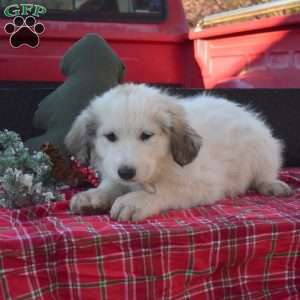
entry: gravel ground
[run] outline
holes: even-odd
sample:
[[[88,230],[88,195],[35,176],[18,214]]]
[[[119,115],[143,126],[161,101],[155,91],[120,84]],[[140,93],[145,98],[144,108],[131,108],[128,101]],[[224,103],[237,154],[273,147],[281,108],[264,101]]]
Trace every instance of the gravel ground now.
[[[183,0],[182,1],[190,27],[194,27],[200,19],[207,15],[214,13],[247,6],[262,3],[273,1],[271,0]],[[284,11],[276,14],[276,15],[287,14],[299,11],[299,9],[291,11]]]

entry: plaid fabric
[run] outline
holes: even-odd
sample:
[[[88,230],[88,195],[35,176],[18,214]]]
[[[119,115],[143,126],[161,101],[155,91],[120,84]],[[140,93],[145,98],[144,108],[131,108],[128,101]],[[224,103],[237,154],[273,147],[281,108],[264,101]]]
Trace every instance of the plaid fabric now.
[[[137,223],[120,223],[112,221],[107,215],[95,216],[73,216],[68,210],[68,201],[12,211],[3,209],[0,212],[0,298],[5,300],[14,299],[113,299],[127,299],[131,300],[156,299],[172,300],[179,299],[279,299],[300,299],[300,169],[283,170],[281,178],[295,187],[295,193],[289,198],[281,199],[250,193],[237,199],[223,199],[216,205],[171,212]],[[74,193],[68,190],[67,199]]]

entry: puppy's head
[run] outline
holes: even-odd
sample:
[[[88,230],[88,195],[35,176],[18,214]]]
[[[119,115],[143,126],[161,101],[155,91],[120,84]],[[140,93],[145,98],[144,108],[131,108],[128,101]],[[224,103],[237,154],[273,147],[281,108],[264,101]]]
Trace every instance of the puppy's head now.
[[[66,144],[69,150],[83,161],[89,160],[89,151],[93,151],[93,156],[97,157],[96,166],[102,174],[124,184],[141,183],[146,183],[154,179],[163,163],[171,157],[178,164],[183,166],[191,162],[197,156],[201,143],[201,137],[188,125],[183,108],[174,101],[171,97],[157,89],[143,85],[125,84],[112,89],[94,100],[88,108],[79,115],[66,138]]]

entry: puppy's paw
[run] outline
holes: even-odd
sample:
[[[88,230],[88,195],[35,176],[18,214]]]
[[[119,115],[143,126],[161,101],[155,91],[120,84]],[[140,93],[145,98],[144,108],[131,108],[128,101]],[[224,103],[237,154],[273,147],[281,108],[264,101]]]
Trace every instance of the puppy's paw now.
[[[159,212],[158,209],[155,209],[155,204],[153,200],[149,199],[149,194],[144,192],[132,192],[127,194],[116,199],[111,208],[110,213],[111,218],[115,220],[122,221],[139,221],[144,219],[147,217]]]
[[[101,192],[97,190],[92,189],[87,191],[78,193],[72,197],[72,198],[70,202],[70,207],[71,211],[77,214],[89,214],[98,213],[109,209],[108,204],[106,200],[106,197]]]
[[[265,195],[271,195],[281,197],[286,197],[290,195],[291,195],[292,191],[291,187],[284,182],[283,182],[279,180],[276,180],[272,182],[265,182],[259,185],[257,189],[258,191],[259,192]]]
[[[70,207],[71,211],[75,213],[80,214],[89,209],[92,208],[92,203],[91,198],[89,193],[85,192],[80,192],[82,193],[77,193],[77,194],[73,196],[70,202]]]

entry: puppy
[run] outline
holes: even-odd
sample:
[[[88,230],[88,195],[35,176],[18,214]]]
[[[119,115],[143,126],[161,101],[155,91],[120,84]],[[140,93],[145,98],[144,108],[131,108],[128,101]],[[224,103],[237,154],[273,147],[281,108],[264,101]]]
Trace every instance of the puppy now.
[[[172,97],[156,88],[138,84],[122,84],[95,98],[87,108],[78,116],[65,140],[67,148],[82,162],[91,162],[101,175],[102,181],[99,187],[75,195],[71,200],[71,210],[76,213],[81,213],[87,210],[110,210],[111,218],[122,221],[129,220],[136,221],[172,209],[188,208],[193,206],[212,204],[223,197],[243,194],[250,188],[266,195],[287,196],[291,193],[290,186],[277,179],[282,160],[282,143],[273,137],[271,131],[258,115],[237,104],[215,96],[201,95],[182,100]]]

